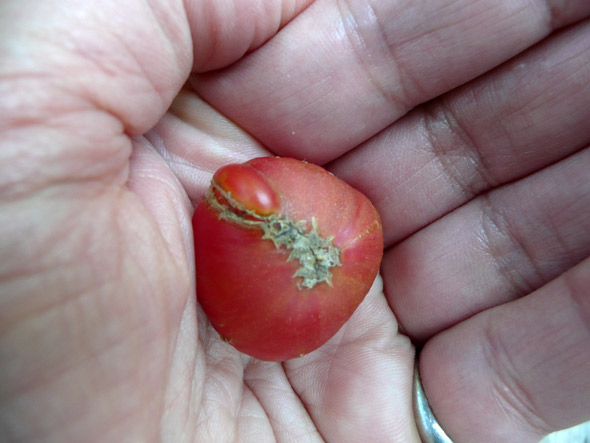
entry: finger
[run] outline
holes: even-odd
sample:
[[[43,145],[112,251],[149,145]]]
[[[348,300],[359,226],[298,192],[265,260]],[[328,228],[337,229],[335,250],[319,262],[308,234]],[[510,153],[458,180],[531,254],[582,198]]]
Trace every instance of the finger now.
[[[227,163],[242,163],[252,158],[271,155],[256,140],[222,115],[191,91],[183,90],[177,96],[166,114],[146,136],[164,159],[168,166],[174,173],[193,202],[198,201],[204,194],[209,185],[213,172]]]
[[[192,397],[186,402],[187,408],[183,412],[184,441],[237,441],[242,436],[257,435],[262,441],[273,440],[273,430],[270,426],[264,410],[253,394],[244,383],[244,368],[247,358],[243,356],[232,347],[220,339],[219,335],[210,325],[201,309],[198,310],[199,342],[197,365],[189,370],[184,387],[192,386]]]
[[[305,0],[231,2],[129,1],[123,4],[103,3],[99,6],[82,2],[70,7],[56,0],[40,2],[27,0],[1,2],[0,10],[0,59],[4,60],[0,68],[0,131],[6,132],[0,140],[0,166],[10,163],[12,167],[0,176],[0,188],[5,195],[9,192],[20,195],[54,184],[93,182],[93,185],[125,184],[127,163],[131,152],[131,143],[127,136],[143,134],[157,122],[185,81],[193,64],[204,68],[233,61],[243,54],[243,49],[236,50],[236,42],[248,42],[246,50],[260,44],[310,2]],[[191,28],[196,41],[191,42]]]
[[[63,2],[7,1],[0,4],[0,59],[4,60],[0,67],[0,131],[4,132],[0,140],[0,188],[4,197],[19,196],[50,186],[75,185],[70,191],[88,183],[96,188],[123,185],[127,178],[128,159],[131,154],[131,143],[128,136],[142,133],[158,120],[190,69],[190,49],[188,35],[173,23],[182,17],[181,2],[167,2],[168,22],[161,14],[156,14],[146,2],[103,3],[98,7],[94,4],[80,2],[73,6],[64,6]]]
[[[187,9],[186,13],[191,26],[191,34],[193,42],[194,59],[193,70],[199,72],[218,69],[226,66],[241,58],[244,54],[259,47],[310,4],[313,0],[233,0],[229,1],[193,1],[185,2]]]
[[[391,441],[394,435],[397,441],[419,441],[414,428],[411,407],[411,385],[414,351],[409,339],[397,333],[397,325],[382,295],[380,277],[365,299],[351,318],[335,336],[319,349],[301,358],[288,361],[284,364],[286,373],[295,391],[301,399],[322,437],[327,441],[349,442],[366,441]]]
[[[590,203],[590,183],[587,178],[590,165],[590,149],[585,149],[572,157],[516,183],[500,188],[478,198],[448,215],[386,252],[383,267],[388,298],[399,320],[410,335],[416,339],[424,339],[484,309],[521,297],[540,287],[590,255],[590,219],[587,214]]]
[[[365,144],[329,166],[330,170],[368,195],[382,216],[386,244],[397,242],[477,195],[496,186],[521,178],[570,155],[590,143],[588,124],[590,120],[590,54],[587,49],[590,45],[590,22],[588,20],[554,36],[488,74],[479,78],[427,105],[420,107]]]
[[[105,3],[98,8],[93,5],[82,3],[70,8],[57,1],[40,2],[30,1],[2,2],[1,27],[3,35],[1,50],[5,62],[2,66],[2,84],[11,99],[2,102],[10,107],[12,119],[4,122],[8,127],[14,121],[25,123],[49,117],[58,110],[74,112],[97,108],[121,120],[128,132],[135,134],[143,132],[163,111],[186,77],[191,60],[190,42],[181,2],[150,3],[131,1],[122,5]],[[24,95],[23,90],[32,91]]]
[[[255,359],[249,359],[244,375],[244,384],[253,394],[260,403],[269,421],[275,439],[279,441],[303,441],[311,443],[316,443],[324,442],[302,401],[292,387],[281,363],[265,362]]]
[[[457,2],[356,2],[326,1],[316,2],[263,47],[226,71],[194,78],[193,85],[205,99],[260,140],[277,154],[300,157],[323,164],[344,153],[381,130],[415,106],[457,86],[488,70],[542,39],[554,29],[590,14],[588,2],[530,1],[475,2],[464,0]]]
[[[426,394],[434,413],[449,436],[457,441],[537,441],[546,434],[590,419],[590,322],[590,260],[586,260],[568,272],[529,296],[484,312],[437,336],[427,343],[420,356],[420,371]]]

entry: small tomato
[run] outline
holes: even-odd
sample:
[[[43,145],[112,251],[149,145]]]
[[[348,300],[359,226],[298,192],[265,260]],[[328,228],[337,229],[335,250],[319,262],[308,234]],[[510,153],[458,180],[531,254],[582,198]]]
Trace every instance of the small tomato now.
[[[214,327],[225,340],[239,350],[262,360],[282,361],[311,352],[323,344],[341,328],[364,298],[378,272],[383,251],[383,237],[380,219],[376,210],[365,196],[321,167],[289,158],[265,157],[238,164],[225,165],[215,173],[209,190],[195,210],[193,219],[198,300]]]

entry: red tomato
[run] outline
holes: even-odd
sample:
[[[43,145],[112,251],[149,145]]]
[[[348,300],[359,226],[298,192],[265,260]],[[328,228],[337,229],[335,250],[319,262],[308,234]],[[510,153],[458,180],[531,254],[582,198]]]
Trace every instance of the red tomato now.
[[[197,290],[198,299],[213,326],[225,340],[239,350],[262,360],[282,361],[311,352],[323,344],[341,328],[364,298],[378,272],[383,251],[383,235],[379,216],[369,200],[358,191],[318,166],[288,158],[267,157],[255,159],[241,165],[227,165],[217,171],[206,196],[196,209],[193,219],[196,258]]]

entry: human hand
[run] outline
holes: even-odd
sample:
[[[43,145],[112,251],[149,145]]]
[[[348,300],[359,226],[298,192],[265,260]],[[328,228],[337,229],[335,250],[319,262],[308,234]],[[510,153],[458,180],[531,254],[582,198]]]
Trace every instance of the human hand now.
[[[558,36],[550,35],[543,6],[528,4],[515,16],[506,4],[490,8],[470,1],[433,12],[427,4],[382,5],[372,10],[356,3],[316,2],[273,38],[276,30],[307,6],[301,2],[258,13],[244,1],[235,15],[204,3],[164,4],[87,7],[23,1],[2,4],[3,59],[11,61],[2,67],[2,223],[0,323],[0,433],[4,439],[58,441],[145,439],[213,441],[244,440],[416,441],[411,409],[411,380],[414,352],[407,336],[399,334],[388,300],[406,331],[415,340],[426,341],[421,367],[426,392],[441,423],[457,441],[494,439],[494,431],[509,432],[516,442],[587,417],[588,349],[579,313],[588,311],[588,296],[578,296],[580,310],[568,309],[566,292],[553,286],[587,276],[579,262],[588,255],[584,172],[588,86],[587,53],[588,25],[584,23]],[[382,213],[388,245],[383,269],[387,298],[382,295],[379,280],[354,316],[328,344],[308,356],[281,364],[254,361],[221,342],[195,307],[189,203],[200,198],[214,169],[223,164],[271,153],[323,162],[372,198]],[[505,254],[512,244],[499,242],[526,222],[528,238],[541,238],[543,210],[561,235],[542,237],[543,262],[553,264],[520,292],[501,281],[493,257],[510,276],[526,271],[524,258]],[[491,202],[487,214],[513,214],[508,232],[499,225],[484,237],[469,222],[481,218],[482,203]],[[555,29],[589,14],[581,1],[578,6],[552,8]],[[470,81],[546,37],[547,42],[523,54],[518,61]],[[169,114],[161,116],[192,68],[198,74],[176,99]],[[540,427],[527,408],[537,404],[562,407],[540,415]],[[456,149],[457,133],[479,148],[481,162],[472,159],[471,145]],[[561,378],[540,394],[540,377],[559,373]],[[515,316],[524,321],[505,338],[502,325]],[[210,72],[230,64],[271,38],[266,45],[225,71]],[[511,401],[509,393],[526,394],[521,405]],[[547,321],[547,305],[561,312]],[[533,293],[514,303],[502,304],[527,292]],[[522,218],[522,195],[530,206]],[[554,285],[533,291],[556,276]],[[465,257],[473,272],[454,257]],[[535,189],[554,192],[550,200]],[[514,352],[524,342],[529,353]],[[492,189],[533,174],[504,188]],[[536,364],[536,373],[522,372]]]

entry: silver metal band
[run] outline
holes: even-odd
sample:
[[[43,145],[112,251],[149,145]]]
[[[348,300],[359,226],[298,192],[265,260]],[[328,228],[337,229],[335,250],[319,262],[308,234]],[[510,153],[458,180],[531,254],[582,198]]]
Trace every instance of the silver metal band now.
[[[418,360],[417,358],[414,370],[413,391],[413,402],[414,414],[419,435],[423,443],[454,443],[448,436],[439,424],[432,412],[422,386],[418,368]]]

